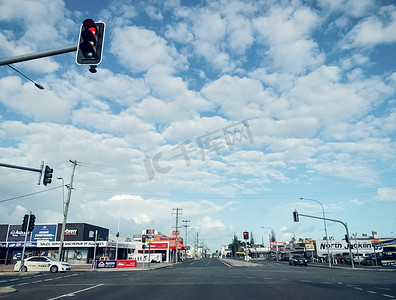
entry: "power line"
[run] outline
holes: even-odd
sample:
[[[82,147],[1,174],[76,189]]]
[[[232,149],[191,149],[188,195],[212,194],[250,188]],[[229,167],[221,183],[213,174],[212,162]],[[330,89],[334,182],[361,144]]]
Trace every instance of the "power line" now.
[[[60,186],[59,186],[51,188],[41,191],[35,192],[28,194],[19,196],[6,199],[0,200],[0,204],[1,203],[5,202],[19,199],[30,196],[34,195],[51,191],[59,188],[63,186],[62,185]]]

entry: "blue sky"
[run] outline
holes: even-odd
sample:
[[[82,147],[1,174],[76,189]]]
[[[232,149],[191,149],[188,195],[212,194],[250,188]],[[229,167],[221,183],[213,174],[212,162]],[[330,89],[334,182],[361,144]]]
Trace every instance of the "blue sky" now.
[[[196,231],[211,251],[231,242],[234,232],[241,240],[243,231],[253,232],[256,241],[266,240],[272,227],[279,241],[288,241],[293,237],[321,239],[323,235],[323,222],[305,218],[294,224],[291,211],[320,216],[322,207],[313,201],[300,201],[299,197],[315,199],[322,203],[328,217],[347,222],[351,233],[368,233],[376,230],[381,237],[396,233],[395,137],[396,127],[395,83],[396,5],[391,1],[208,1],[114,1],[6,0],[0,2],[0,58],[76,45],[82,20],[89,18],[107,23],[103,59],[95,75],[75,63],[75,52],[12,65],[45,87],[42,91],[6,66],[0,67],[0,162],[39,168],[42,161],[54,169],[54,182],[48,186],[37,185],[38,174],[0,168],[0,223],[19,224],[26,212],[33,211],[40,223],[62,222],[62,193],[60,176],[69,183],[72,169],[70,159],[78,161],[68,221],[85,222],[107,227],[115,235],[119,218],[121,236],[127,237],[144,229],[155,229],[169,235],[175,225],[172,208],[182,208],[182,220],[190,220],[188,240],[192,240]],[[345,234],[340,224],[328,224],[328,235],[340,240]],[[35,192],[42,192],[33,196],[8,200]]]

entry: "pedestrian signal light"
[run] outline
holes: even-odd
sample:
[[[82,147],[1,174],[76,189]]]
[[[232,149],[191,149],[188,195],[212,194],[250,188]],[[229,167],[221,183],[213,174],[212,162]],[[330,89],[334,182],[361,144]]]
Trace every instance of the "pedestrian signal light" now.
[[[82,65],[97,65],[101,62],[102,58],[103,45],[105,29],[105,23],[101,22],[95,22],[91,19],[86,19],[81,26],[79,40],[77,48],[76,63]]]

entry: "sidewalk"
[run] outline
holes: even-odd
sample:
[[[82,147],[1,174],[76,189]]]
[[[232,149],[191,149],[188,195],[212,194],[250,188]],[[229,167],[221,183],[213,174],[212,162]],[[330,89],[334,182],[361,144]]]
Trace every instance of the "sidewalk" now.
[[[148,263],[144,263],[144,269],[142,263],[137,263],[137,266],[134,268],[107,268],[93,269],[91,264],[77,264],[71,265],[71,270],[74,271],[141,271],[157,269],[168,267],[173,265],[173,263],[168,262],[165,262],[161,263],[150,263],[150,269],[148,269]],[[19,274],[18,275],[32,274],[32,272],[22,273],[24,272],[15,272],[14,269],[14,265],[9,264],[11,265],[0,265],[0,276],[3,275]]]

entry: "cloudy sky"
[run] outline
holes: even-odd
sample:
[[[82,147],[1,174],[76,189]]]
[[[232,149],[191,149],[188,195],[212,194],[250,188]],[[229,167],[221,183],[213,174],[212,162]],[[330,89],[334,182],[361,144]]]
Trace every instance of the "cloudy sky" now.
[[[33,211],[39,223],[62,222],[62,179],[69,184],[73,166],[70,160],[77,161],[68,221],[90,223],[105,227],[115,235],[119,219],[121,236],[128,237],[145,229],[155,229],[170,235],[175,225],[174,209],[182,208],[180,220],[189,220],[188,245],[199,232],[200,241],[213,250],[231,242],[234,232],[241,240],[243,231],[253,232],[256,241],[268,244],[268,235],[273,228],[279,241],[289,241],[292,237],[322,239],[323,221],[301,217],[299,223],[293,223],[292,212],[296,209],[303,214],[321,216],[321,206],[313,200],[301,201],[299,197],[318,200],[323,204],[327,217],[347,222],[351,233],[370,233],[374,230],[381,236],[396,235],[396,59],[396,5],[394,1],[344,0],[301,1],[297,0],[161,1],[1,0],[0,5],[0,59],[76,45],[82,20],[89,18],[107,23],[103,59],[96,74],[75,63],[75,52],[12,65],[46,88],[41,90],[7,66],[0,66],[0,162],[39,169],[42,162],[54,169],[54,182],[47,186],[37,185],[38,173],[0,168],[0,224],[20,224],[25,213]],[[338,223],[328,223],[328,233],[336,239],[344,237],[344,228]]]

